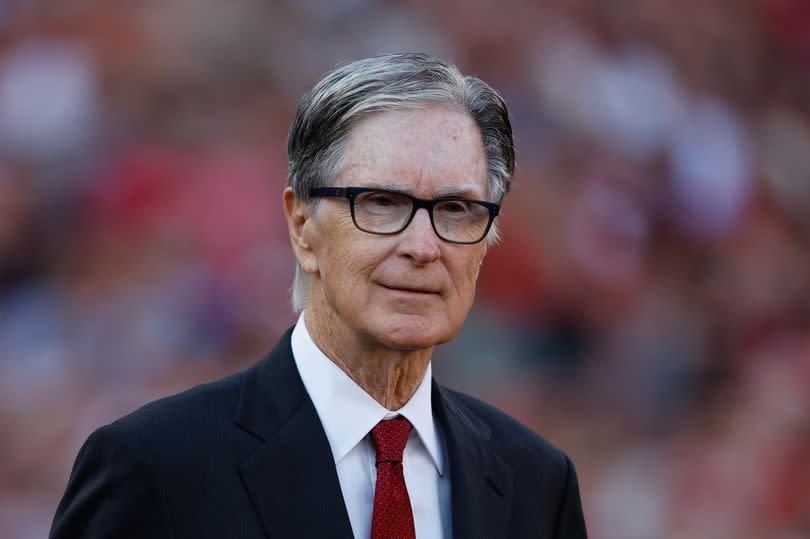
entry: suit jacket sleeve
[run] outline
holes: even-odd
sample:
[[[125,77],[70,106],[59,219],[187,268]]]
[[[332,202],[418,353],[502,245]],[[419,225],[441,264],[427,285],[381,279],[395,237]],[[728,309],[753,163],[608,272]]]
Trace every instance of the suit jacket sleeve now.
[[[566,455],[565,460],[567,468],[566,484],[561,503],[555,537],[558,539],[587,539],[587,534],[578,485],[577,475],[573,464],[570,459]]]
[[[113,426],[107,426],[94,432],[81,448],[75,463],[64,495],[57,509],[50,535],[50,539],[117,538],[141,538],[146,537],[159,539],[172,537],[170,525],[153,475],[148,468],[146,451],[142,445]]]

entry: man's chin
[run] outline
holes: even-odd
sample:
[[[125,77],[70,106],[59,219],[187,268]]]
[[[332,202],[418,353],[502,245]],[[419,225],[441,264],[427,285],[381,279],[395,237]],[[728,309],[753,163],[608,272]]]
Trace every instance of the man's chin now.
[[[384,344],[390,348],[403,351],[415,351],[428,349],[445,342],[453,338],[453,333],[447,330],[447,324],[436,320],[432,317],[426,317],[415,315],[398,315],[392,317],[383,324],[378,339]]]

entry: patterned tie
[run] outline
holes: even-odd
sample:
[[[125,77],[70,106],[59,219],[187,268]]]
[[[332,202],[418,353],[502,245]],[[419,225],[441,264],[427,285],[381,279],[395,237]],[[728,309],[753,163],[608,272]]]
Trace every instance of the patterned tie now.
[[[412,426],[407,419],[400,417],[381,421],[370,431],[376,450],[376,461],[377,475],[371,531],[371,539],[415,539],[415,529],[411,505],[404,479],[402,461],[404,449]]]

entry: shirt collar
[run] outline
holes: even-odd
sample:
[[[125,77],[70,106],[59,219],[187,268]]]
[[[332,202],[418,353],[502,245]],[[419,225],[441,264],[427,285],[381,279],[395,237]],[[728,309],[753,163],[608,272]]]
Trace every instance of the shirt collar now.
[[[439,436],[433,417],[431,403],[431,389],[432,371],[430,362],[421,382],[411,399],[400,410],[390,411],[378,403],[322,352],[311,338],[302,312],[292,334],[291,344],[295,362],[305,387],[315,407],[323,426],[336,463],[344,458],[368,433],[379,421],[401,415],[410,421],[434,463],[440,476],[444,470],[443,454],[440,450]]]

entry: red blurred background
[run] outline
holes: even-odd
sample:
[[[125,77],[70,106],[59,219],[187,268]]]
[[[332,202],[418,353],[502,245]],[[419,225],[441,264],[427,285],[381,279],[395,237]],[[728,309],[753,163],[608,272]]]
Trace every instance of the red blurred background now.
[[[152,399],[247,366],[264,354],[295,319],[287,301],[294,267],[279,203],[286,177],[285,136],[302,91],[341,62],[383,52],[422,51],[447,58],[499,88],[511,106],[519,169],[501,218],[504,242],[491,250],[483,268],[476,305],[458,339],[436,351],[435,369],[440,380],[498,404],[571,454],[578,467],[589,530],[594,539],[800,539],[810,537],[810,6],[805,0],[506,0],[495,3],[482,0],[228,0],[0,0],[0,537],[45,537],[78,448],[90,431]]]

